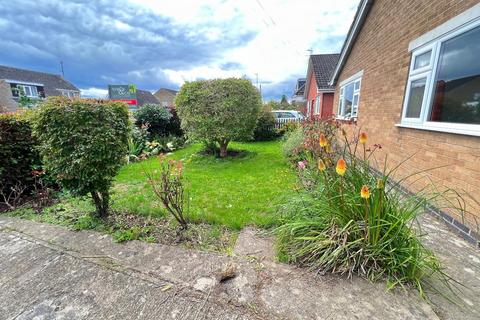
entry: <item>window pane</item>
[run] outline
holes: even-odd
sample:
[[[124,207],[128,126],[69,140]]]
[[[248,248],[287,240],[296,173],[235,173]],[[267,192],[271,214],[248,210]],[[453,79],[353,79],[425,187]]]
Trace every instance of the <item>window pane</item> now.
[[[418,80],[412,81],[410,87],[410,93],[408,102],[407,106],[406,117],[409,118],[419,118],[420,116],[423,99],[425,90],[426,82],[426,77]]]
[[[359,97],[357,93],[355,96],[354,94],[353,101],[353,106],[358,106],[358,99]]]
[[[429,117],[430,121],[472,124],[480,124],[480,61],[478,53],[480,52],[480,27],[477,27],[442,44],[438,65],[437,75],[435,81],[435,93]]]
[[[414,70],[424,67],[428,66],[430,63],[431,51],[429,51],[415,57],[414,66]]]
[[[344,96],[344,116],[351,116],[351,113],[353,101],[354,83],[350,84],[345,87]]]
[[[354,89],[355,91],[359,90],[360,86],[360,81],[356,81],[354,84]]]

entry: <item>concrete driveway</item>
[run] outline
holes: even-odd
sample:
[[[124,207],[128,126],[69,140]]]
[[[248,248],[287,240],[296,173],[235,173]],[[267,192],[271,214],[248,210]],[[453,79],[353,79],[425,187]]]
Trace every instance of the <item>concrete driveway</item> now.
[[[317,276],[307,271],[273,261],[271,239],[260,236],[255,230],[246,229],[241,233],[233,256],[189,250],[177,247],[133,241],[123,244],[115,243],[109,236],[89,231],[74,232],[58,226],[0,216],[0,319],[288,319],[439,319],[437,314],[446,319],[475,319],[477,310],[445,312],[443,308],[452,309],[439,299],[440,305],[431,305],[420,299],[416,292],[399,290],[386,293],[384,283],[373,284],[358,278],[348,280],[337,276]],[[467,300],[479,306],[478,295]],[[472,247],[476,258],[479,253]]]

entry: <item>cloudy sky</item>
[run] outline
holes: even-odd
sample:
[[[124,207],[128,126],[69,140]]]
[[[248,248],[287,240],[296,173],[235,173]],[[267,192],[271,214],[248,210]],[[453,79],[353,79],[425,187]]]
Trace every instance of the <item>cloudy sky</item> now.
[[[97,1],[23,0],[10,1],[0,0],[0,64],[60,74],[60,60],[64,63],[65,77],[82,90],[85,96],[104,96],[108,84],[136,84],[138,88],[153,91],[161,87],[177,89],[186,81],[232,76],[237,77],[246,76],[256,83],[257,73],[264,99],[279,99],[283,93],[291,97],[296,78],[305,76],[309,49],[316,53],[331,53],[339,51],[354,15],[359,0],[177,0]]]

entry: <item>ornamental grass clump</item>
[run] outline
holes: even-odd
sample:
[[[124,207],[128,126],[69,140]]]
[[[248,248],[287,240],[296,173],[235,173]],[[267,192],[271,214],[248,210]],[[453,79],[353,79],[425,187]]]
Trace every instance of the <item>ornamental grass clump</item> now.
[[[298,169],[303,191],[299,191],[298,196],[283,207],[284,218],[281,226],[276,229],[279,260],[310,267],[322,272],[364,276],[373,281],[384,279],[388,280],[388,289],[396,286],[414,285],[425,298],[425,289],[433,278],[439,279],[449,287],[450,278],[444,274],[435,254],[421,244],[419,228],[412,228],[427,201],[432,200],[440,195],[408,196],[400,192],[391,184],[387,183],[398,167],[388,170],[385,162],[382,173],[375,172],[371,168],[375,152],[382,148],[379,144],[369,148],[366,133],[356,134],[354,139],[350,142],[342,129],[342,134],[336,134],[343,143],[336,143],[320,133],[317,141],[318,147],[306,152],[306,159],[298,163]],[[336,145],[336,150],[327,150],[330,145]]]

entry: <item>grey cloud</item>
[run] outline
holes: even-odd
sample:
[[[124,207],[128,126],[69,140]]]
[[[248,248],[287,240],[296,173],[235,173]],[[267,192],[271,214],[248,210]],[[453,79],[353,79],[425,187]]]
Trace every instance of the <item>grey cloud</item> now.
[[[195,28],[179,25],[170,19],[123,1],[35,1],[19,0],[13,4],[5,1],[0,2],[0,34],[0,64],[4,64],[49,72],[59,73],[59,61],[64,60],[66,77],[79,87],[95,87],[104,88],[108,82],[134,82],[141,88],[154,90],[161,86],[174,87],[162,71],[166,69],[187,69],[211,63],[227,50],[244,45],[255,37],[255,32],[241,28],[241,17],[222,24],[211,23]],[[204,32],[210,27],[220,28],[223,37],[211,41]],[[226,64],[226,67],[234,68],[239,66]]]

